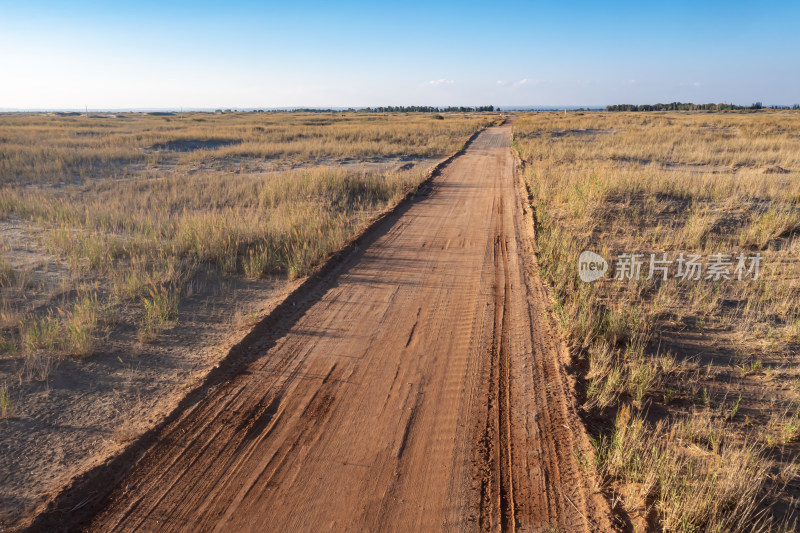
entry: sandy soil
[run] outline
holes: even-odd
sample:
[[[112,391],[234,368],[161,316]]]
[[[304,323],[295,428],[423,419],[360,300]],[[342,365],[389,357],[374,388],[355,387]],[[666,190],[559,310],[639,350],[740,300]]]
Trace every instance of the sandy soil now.
[[[403,204],[365,236],[359,247],[266,322],[258,325],[199,390],[186,399],[166,423],[142,441],[142,447],[79,481],[34,523],[34,529],[83,528],[94,531],[139,530],[317,531],[321,530],[474,531],[608,530],[607,505],[576,462],[576,451],[587,451],[588,441],[574,410],[565,349],[548,315],[548,299],[538,275],[533,253],[532,226],[509,149],[512,128],[507,125],[486,130],[412,201]]]
[[[123,323],[107,331],[100,351],[89,358],[52,358],[48,379],[41,381],[22,378],[24,363],[19,355],[0,358],[0,382],[9,386],[12,402],[12,415],[0,421],[0,531],[22,527],[47,504],[72,478],[120,453],[130,441],[162,421],[228,352],[230,347],[247,334],[250,324],[278,304],[297,283],[279,279],[254,282],[201,278],[194,282],[195,290],[182,303],[181,322],[153,344],[143,345],[137,341],[135,327]],[[37,283],[54,272],[52,267],[31,270],[30,279]],[[27,254],[15,254],[14,261],[38,253],[33,249]]]

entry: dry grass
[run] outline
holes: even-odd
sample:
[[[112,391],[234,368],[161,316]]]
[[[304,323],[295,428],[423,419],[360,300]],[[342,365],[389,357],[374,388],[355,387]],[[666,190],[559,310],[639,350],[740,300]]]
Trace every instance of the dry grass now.
[[[305,276],[325,258],[348,242],[369,220],[424,180],[427,165],[414,163],[451,154],[475,131],[497,120],[497,116],[457,114],[438,121],[426,115],[328,114],[248,114],[224,115],[196,114],[168,117],[129,114],[106,118],[11,115],[0,116],[0,224],[9,242],[0,242],[0,333],[2,357],[21,360],[25,378],[46,381],[60,356],[88,356],[102,349],[102,339],[115,328],[136,327],[140,343],[154,342],[180,320],[182,295],[198,276],[261,278]],[[38,258],[35,264],[22,260],[32,253]]]
[[[516,121],[514,143],[535,208],[540,267],[552,288],[553,306],[581,369],[583,407],[593,426],[607,427],[597,438],[597,465],[620,512],[641,529],[672,531],[730,531],[748,527],[769,529],[788,524],[798,490],[794,473],[779,492],[775,472],[796,472],[800,462],[798,445],[798,327],[800,323],[800,238],[800,115],[789,112],[748,114],[664,113],[595,113],[563,115],[543,113],[521,117]],[[738,254],[762,256],[758,278],[676,280],[674,263],[666,279],[658,272],[647,280],[651,254],[658,260],[666,253],[670,259],[698,254],[706,265],[713,254],[731,254],[734,268]],[[584,249],[594,251],[610,262],[607,278],[588,284],[578,278],[577,258]],[[612,280],[618,255],[643,253],[642,275],[638,279]],[[706,424],[695,432],[687,431],[702,421]]]
[[[11,417],[13,413],[13,405],[10,397],[10,393],[9,389],[7,385],[3,384],[4,385],[0,385],[0,419],[6,419]]]
[[[262,114],[246,113],[215,115],[191,114],[153,117],[140,114],[122,114],[105,118],[78,116],[72,117],[12,114],[0,116],[0,183],[33,184],[84,183],[104,176],[116,179],[135,177],[143,173],[158,176],[162,168],[204,168],[241,170],[263,168],[265,163],[282,164],[331,159],[397,156],[438,157],[457,150],[461,141],[488,119],[480,116],[450,115],[443,121],[424,114],[399,115],[361,114]]]
[[[626,509],[635,510],[645,502],[643,518],[649,529],[669,531],[768,531],[773,525],[759,505],[765,496],[760,489],[769,482],[769,474],[762,446],[749,444],[730,444],[719,436],[725,434],[725,430],[714,425],[702,427],[698,435],[685,426],[696,423],[691,419],[669,425],[659,422],[653,428],[640,416],[632,414],[629,406],[623,406],[618,412],[613,431],[596,444],[598,469],[606,478],[616,480],[617,497]]]

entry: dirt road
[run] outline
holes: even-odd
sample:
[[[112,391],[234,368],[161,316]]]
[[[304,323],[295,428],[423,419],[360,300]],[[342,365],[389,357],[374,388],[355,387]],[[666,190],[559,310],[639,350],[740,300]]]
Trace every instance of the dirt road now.
[[[570,407],[569,386],[562,369],[560,343],[547,317],[548,303],[534,268],[529,247],[532,236],[513,174],[509,125],[484,130],[433,182],[433,187],[387,220],[376,237],[332,274],[276,328],[251,346],[251,360],[238,374],[208,389],[205,397],[164,427],[156,441],[86,526],[91,530],[364,531],[536,531],[551,528],[571,532],[601,529],[599,506],[574,458],[583,434]]]

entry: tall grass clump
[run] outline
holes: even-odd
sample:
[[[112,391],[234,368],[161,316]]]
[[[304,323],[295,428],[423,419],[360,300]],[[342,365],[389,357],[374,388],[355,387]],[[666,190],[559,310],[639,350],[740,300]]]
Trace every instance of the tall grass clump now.
[[[62,326],[65,335],[64,348],[70,355],[83,356],[91,355],[94,350],[101,306],[95,292],[84,291],[72,302],[69,310],[64,314]]]
[[[16,277],[13,268],[6,262],[0,257],[0,288],[9,287],[15,281]]]
[[[155,340],[160,332],[177,322],[180,298],[180,288],[157,284],[150,281],[148,295],[141,297],[142,313],[139,323],[138,332],[140,342],[151,342]]]
[[[13,405],[11,399],[9,388],[5,383],[0,386],[0,419],[6,419],[12,416],[13,409]]]

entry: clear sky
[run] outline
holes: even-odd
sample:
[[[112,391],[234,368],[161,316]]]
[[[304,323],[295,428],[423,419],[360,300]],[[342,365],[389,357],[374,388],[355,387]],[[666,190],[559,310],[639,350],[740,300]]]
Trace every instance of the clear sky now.
[[[612,1],[492,2],[351,2],[335,5],[331,2],[161,1],[52,2],[0,0],[0,108],[179,108],[407,105],[595,105],[678,101],[783,104],[800,104],[800,1],[734,1],[616,2]]]

